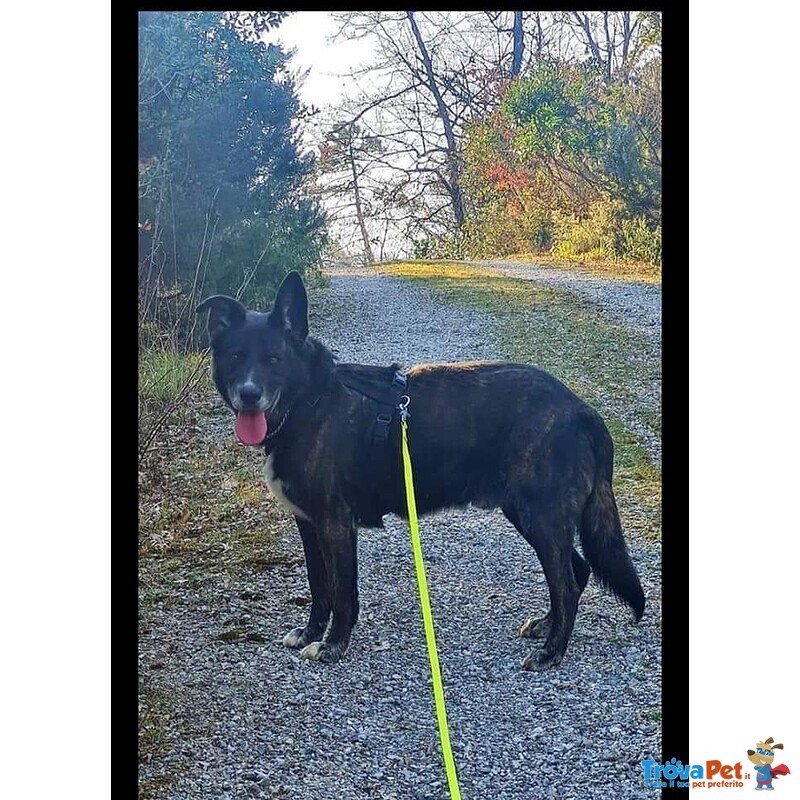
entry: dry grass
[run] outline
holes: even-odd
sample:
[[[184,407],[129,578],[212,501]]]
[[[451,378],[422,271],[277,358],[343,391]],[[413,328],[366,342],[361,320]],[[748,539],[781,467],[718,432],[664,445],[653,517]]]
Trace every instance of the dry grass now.
[[[494,260],[533,264],[539,266],[556,269],[570,270],[598,277],[660,285],[662,278],[662,266],[643,262],[617,262],[586,260],[576,261],[569,261],[545,254],[521,253],[504,256]]]

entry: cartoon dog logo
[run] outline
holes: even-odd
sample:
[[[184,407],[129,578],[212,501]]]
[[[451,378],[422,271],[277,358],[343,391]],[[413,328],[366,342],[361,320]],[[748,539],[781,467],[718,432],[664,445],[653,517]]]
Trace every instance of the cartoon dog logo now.
[[[789,768],[783,764],[772,767],[776,749],[785,749],[782,743],[773,744],[774,740],[771,736],[763,742],[757,742],[757,750],[747,750],[748,759],[754,764],[757,778],[756,790],[773,790],[772,779],[790,774]]]

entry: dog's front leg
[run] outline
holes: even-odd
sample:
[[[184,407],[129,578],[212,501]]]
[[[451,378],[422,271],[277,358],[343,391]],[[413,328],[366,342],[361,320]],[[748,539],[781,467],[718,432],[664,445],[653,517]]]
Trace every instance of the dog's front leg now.
[[[357,532],[352,516],[347,513],[339,513],[319,526],[317,539],[324,564],[329,595],[332,607],[332,620],[324,640],[311,642],[300,653],[301,657],[331,663],[339,661],[344,655],[349,644],[352,628],[358,617],[359,607],[357,585]]]
[[[329,591],[325,563],[320,548],[317,529],[312,523],[299,517],[295,517],[303,545],[309,586],[312,600],[308,624],[304,627],[298,627],[287,633],[283,640],[283,644],[288,647],[301,648],[320,640],[327,626],[332,606]]]

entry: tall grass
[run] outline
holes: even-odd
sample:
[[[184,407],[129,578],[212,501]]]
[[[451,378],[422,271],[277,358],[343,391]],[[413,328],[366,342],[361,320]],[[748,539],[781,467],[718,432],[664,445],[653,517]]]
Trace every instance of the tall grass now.
[[[139,452],[140,458],[148,449],[160,427],[169,419],[182,418],[188,415],[184,407],[184,401],[194,388],[198,386],[206,376],[207,351],[196,353],[183,353],[166,349],[144,348],[139,350],[138,377],[138,408]]]

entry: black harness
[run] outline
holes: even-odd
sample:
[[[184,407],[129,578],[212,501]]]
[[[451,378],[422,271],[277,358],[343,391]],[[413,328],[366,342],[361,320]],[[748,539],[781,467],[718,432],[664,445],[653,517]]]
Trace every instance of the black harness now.
[[[400,368],[395,368],[391,374],[391,378],[387,381],[389,368],[368,367],[363,365],[346,363],[334,365],[334,378],[347,387],[382,406],[374,421],[371,436],[372,443],[376,445],[384,445],[389,439],[391,424],[398,411],[407,388],[407,378]],[[274,440],[280,432],[293,406],[290,406],[274,430],[267,435],[263,444],[267,455],[274,449]],[[314,407],[321,397],[317,396],[312,400],[306,401],[309,406]]]
[[[392,374],[390,382],[386,383],[384,375],[376,376],[361,365],[353,364],[337,364],[334,369],[335,377],[344,385],[382,406],[374,422],[372,433],[372,442],[377,445],[383,445],[388,441],[392,422],[407,388],[407,376],[397,367]]]

